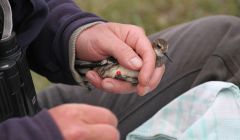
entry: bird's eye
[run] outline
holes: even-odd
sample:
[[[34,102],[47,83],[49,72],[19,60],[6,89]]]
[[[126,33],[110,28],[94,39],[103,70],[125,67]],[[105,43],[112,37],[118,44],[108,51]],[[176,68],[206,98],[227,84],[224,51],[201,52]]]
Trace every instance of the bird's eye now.
[[[164,50],[164,48],[162,44],[161,43],[157,43],[157,47],[162,50]]]
[[[161,43],[157,43],[157,47],[161,49],[162,49],[162,47]]]

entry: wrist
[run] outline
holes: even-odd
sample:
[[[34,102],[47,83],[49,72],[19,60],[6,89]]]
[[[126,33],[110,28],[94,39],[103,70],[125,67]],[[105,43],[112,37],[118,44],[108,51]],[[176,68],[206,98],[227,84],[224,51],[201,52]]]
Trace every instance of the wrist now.
[[[76,54],[76,44],[78,36],[85,30],[97,24],[103,23],[105,22],[99,21],[91,23],[90,23],[82,26],[76,29],[72,34],[69,41],[69,65],[71,66],[69,66],[74,79],[79,85],[84,85],[83,80],[82,78],[76,70],[75,68]]]

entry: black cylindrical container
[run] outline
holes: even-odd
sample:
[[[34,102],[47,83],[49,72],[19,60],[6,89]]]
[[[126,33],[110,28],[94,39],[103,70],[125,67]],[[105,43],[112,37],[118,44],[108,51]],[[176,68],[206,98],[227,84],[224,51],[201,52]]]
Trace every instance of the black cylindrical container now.
[[[26,58],[25,52],[21,50],[22,49],[17,46],[15,34],[14,32],[9,38],[0,41],[0,122],[13,117],[21,117],[27,115],[34,115],[39,111],[39,107],[37,101],[36,94],[33,83],[29,68],[27,63]]]

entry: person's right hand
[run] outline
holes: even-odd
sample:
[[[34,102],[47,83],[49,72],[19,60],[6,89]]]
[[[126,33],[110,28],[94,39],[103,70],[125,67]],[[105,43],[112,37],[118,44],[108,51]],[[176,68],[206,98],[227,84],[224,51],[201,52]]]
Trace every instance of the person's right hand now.
[[[115,116],[108,110],[100,107],[96,107],[88,105],[80,104],[66,104],[50,109],[49,112],[55,122],[59,128],[65,140],[119,140],[119,133],[117,129],[116,128],[117,124],[117,120]]]
[[[102,79],[96,71],[92,70],[87,72],[86,76],[90,83],[96,87],[96,88],[104,90],[111,93],[117,93],[124,94],[136,92],[138,95],[143,96],[156,88],[159,84],[165,70],[165,66],[157,67],[156,69],[156,55],[150,41],[146,35],[144,30],[140,27],[133,25],[116,23],[109,22],[97,24],[86,29],[80,33],[77,39],[76,44],[76,57],[81,60],[88,61],[99,61],[105,59],[110,56],[116,58],[120,65],[126,68],[131,70],[135,70],[139,71],[138,80],[138,84],[135,86],[128,82],[111,78],[106,78]]]

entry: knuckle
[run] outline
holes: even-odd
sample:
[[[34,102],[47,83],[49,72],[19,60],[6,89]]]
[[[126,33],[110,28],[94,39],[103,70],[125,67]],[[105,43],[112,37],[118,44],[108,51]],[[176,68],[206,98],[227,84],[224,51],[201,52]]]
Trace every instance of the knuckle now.
[[[82,108],[80,112],[79,110],[80,114],[81,112],[80,117],[87,119],[85,120],[90,120],[88,119],[92,120],[90,121],[97,120],[101,119],[101,122],[103,122],[107,124],[110,124],[116,126],[117,124],[117,120],[113,113],[109,110],[105,108],[93,106],[85,104],[82,104],[81,107]],[[88,112],[93,112],[91,111],[96,112],[97,112],[98,115],[94,115],[91,113]]]
[[[65,110],[66,111],[62,112],[71,118],[78,118],[80,115],[80,117],[85,115],[87,114],[86,111],[88,111],[89,105],[85,104],[74,104],[66,106]]]
[[[112,112],[110,110],[103,108],[101,108],[102,115],[106,116],[110,116],[108,117],[112,116]]]
[[[90,132],[87,128],[87,127],[82,126],[82,127],[77,126],[75,127],[71,128],[73,129],[68,130],[68,133],[66,137],[69,139],[73,140],[86,139],[87,139],[89,134],[90,134]]]
[[[112,125],[116,126],[117,124],[117,120],[113,113],[110,111],[104,108],[102,108],[102,115],[105,122]]]
[[[126,56],[130,56],[134,54],[133,52],[134,52],[132,48],[128,47],[125,47],[121,49],[122,54],[124,54]]]
[[[125,46],[127,47],[120,47],[118,52],[117,50],[116,52],[116,56],[119,61],[126,60],[130,59],[129,58],[130,56],[130,58],[134,56],[136,56],[136,55],[131,47]]]
[[[145,30],[141,27],[138,27],[138,31],[143,34],[145,34]]]
[[[77,109],[72,108],[67,110],[66,110],[65,114],[66,114],[70,117],[72,118],[76,118],[82,113]]]
[[[80,108],[85,109],[87,109],[91,106],[87,104],[82,104],[81,103]]]
[[[120,135],[119,132],[115,127],[109,126],[107,129],[108,134],[109,134],[107,139],[110,140],[119,140],[120,139]]]
[[[155,66],[156,57],[155,53],[153,49],[154,48],[148,47],[143,47],[145,48],[142,47],[143,50],[142,50],[144,54],[142,55],[146,55],[144,57],[147,64],[149,64],[153,65],[154,64]]]
[[[145,34],[145,32],[143,28],[138,26],[137,25],[136,29],[139,34]]]
[[[75,105],[71,104],[64,104],[66,105],[61,105],[57,107],[57,109],[60,113],[60,114],[64,115],[68,117],[72,117],[77,115],[78,113],[77,108],[76,110]]]
[[[139,26],[133,25],[132,24],[132,29],[133,29],[138,32],[144,33],[145,32],[143,28]]]

